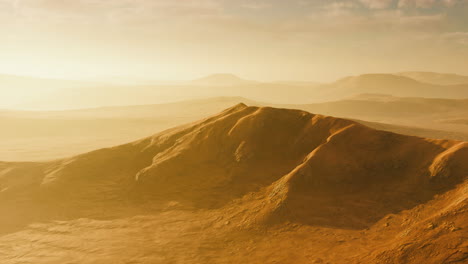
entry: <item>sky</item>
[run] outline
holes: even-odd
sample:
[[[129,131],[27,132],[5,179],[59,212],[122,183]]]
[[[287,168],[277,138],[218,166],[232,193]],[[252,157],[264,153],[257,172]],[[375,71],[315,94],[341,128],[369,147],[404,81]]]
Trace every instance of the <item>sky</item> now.
[[[263,80],[293,80],[330,81],[348,75],[374,72],[423,71],[448,72],[468,75],[468,0],[340,0],[336,1],[314,0],[136,0],[0,0],[0,73],[71,79],[84,79],[103,80],[107,78],[120,78],[156,80],[182,80],[198,78],[213,73],[232,73],[248,79]]]

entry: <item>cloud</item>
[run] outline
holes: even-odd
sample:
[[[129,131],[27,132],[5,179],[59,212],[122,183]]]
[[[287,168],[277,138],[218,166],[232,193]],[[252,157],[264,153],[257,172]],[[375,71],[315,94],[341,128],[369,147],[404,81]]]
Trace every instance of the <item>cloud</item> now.
[[[360,2],[370,9],[385,9],[390,7],[394,1],[395,0],[360,0]]]
[[[468,0],[399,0],[398,3],[398,7],[401,8],[420,8],[424,9],[435,8],[441,8],[452,7],[458,4],[467,4]]]
[[[463,45],[468,45],[468,32],[452,32],[442,35],[442,39],[451,43],[455,43]]]
[[[353,9],[356,9],[358,6],[355,2],[351,1],[342,1],[338,2],[335,2],[325,5],[324,8],[329,15],[333,16],[337,16],[348,15],[352,13]]]
[[[10,6],[14,6],[17,19],[29,21],[29,25],[42,24],[51,21],[66,29],[69,25],[84,24],[86,30],[91,26],[99,30],[105,31],[110,27],[117,30],[126,29],[160,34],[170,38],[197,41],[201,38],[212,40],[218,38],[221,33],[232,38],[249,35],[256,38],[269,37],[273,38],[290,39],[313,36],[318,34],[337,37],[355,32],[365,35],[379,34],[383,35],[398,32],[441,32],[450,30],[448,19],[441,10],[433,10],[429,13],[419,12],[409,12],[399,9],[397,5],[419,7],[429,6],[435,0],[359,0],[315,1],[293,0],[286,5],[282,2],[270,0],[249,1],[204,0],[49,0],[0,0],[0,4],[9,3]],[[261,16],[252,16],[252,12],[244,9],[261,10]],[[450,1],[451,5],[468,0],[443,0],[439,3]],[[456,32],[461,29],[451,29]],[[2,14],[0,10],[0,22]],[[279,19],[278,14],[283,15]]]
[[[258,10],[264,9],[272,7],[272,3],[262,2],[255,1],[257,2],[251,1],[247,3],[241,3],[240,5],[242,8]]]
[[[219,13],[221,9],[220,1],[214,0],[186,0],[182,1],[162,0],[114,0],[110,1],[102,0],[10,0],[13,4],[17,15],[21,17],[57,18],[58,17],[62,19],[67,18],[74,19],[78,18],[89,19],[100,19],[112,16],[121,15],[125,17],[132,16],[143,18],[146,16],[158,17],[177,16],[207,16]]]
[[[401,8],[430,8],[434,6],[438,2],[442,2],[444,1],[428,0],[400,0],[398,3],[398,7]]]

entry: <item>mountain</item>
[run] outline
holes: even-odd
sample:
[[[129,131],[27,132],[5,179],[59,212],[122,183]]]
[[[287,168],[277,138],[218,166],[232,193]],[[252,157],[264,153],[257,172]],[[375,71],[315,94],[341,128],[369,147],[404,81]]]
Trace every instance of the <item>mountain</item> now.
[[[26,90],[13,90],[2,101],[0,98],[0,108],[7,108],[45,110],[90,108],[109,106],[153,104],[167,103],[176,101],[200,99],[210,97],[246,97],[256,101],[274,104],[305,104],[341,100],[360,94],[386,94],[401,97],[416,97],[457,99],[468,98],[468,84],[448,85],[437,85],[420,82],[407,77],[389,74],[369,74],[348,77],[329,84],[321,84],[297,82],[260,82],[245,80],[230,74],[216,74],[201,79],[185,82],[169,82],[153,83],[142,85],[115,85],[78,82],[60,83],[56,86],[38,82]],[[47,91],[43,91],[37,87],[45,87]]]
[[[423,83],[407,77],[389,74],[366,74],[363,75],[347,77],[330,84],[321,86],[316,97],[322,100],[331,100],[344,99],[348,97],[360,94],[384,94],[402,97],[415,97],[438,98],[446,98],[455,99],[468,98],[468,84],[456,85],[438,85]]]
[[[0,262],[62,263],[72,258],[84,263],[113,263],[117,261],[143,263],[328,263],[438,263],[462,261],[468,257],[464,253],[467,224],[467,209],[468,143],[459,141],[427,139],[379,131],[349,120],[313,114],[304,111],[262,107],[251,107],[239,104],[206,119],[171,129],[129,144],[99,150],[65,159],[40,163],[0,163]]]
[[[455,74],[442,73],[428,72],[401,72],[396,74],[398,75],[414,79],[421,82],[439,85],[451,85],[464,84],[468,84],[468,76],[461,75]]]
[[[315,104],[269,104],[238,97],[220,97],[176,102],[164,104],[108,107],[62,111],[0,111],[0,122],[2,126],[0,133],[0,161],[32,161],[56,159],[75,155],[92,150],[121,144],[138,139],[152,133],[200,119],[240,102],[244,102],[250,105],[299,109],[314,113],[354,119],[355,121],[376,129],[428,138],[441,138],[468,141],[468,127],[465,118],[468,114],[468,104],[466,100],[421,98],[406,98],[382,95],[366,94],[342,100]]]
[[[302,105],[283,105],[283,107],[293,108],[297,108],[316,113],[375,122],[386,123],[397,125],[407,126],[464,133],[468,132],[468,127],[461,120],[468,115],[468,99],[446,99],[432,98],[410,97],[398,97],[386,95],[374,94],[362,94],[345,99],[331,102]],[[428,135],[425,137],[432,137]]]
[[[0,133],[0,161],[39,161],[68,157],[100,148],[118,145],[141,138],[153,133],[186,123],[198,120],[242,101],[249,103],[254,103],[244,98],[236,97],[219,97],[213,98],[176,102],[164,104],[108,107],[75,110],[59,111],[0,111],[0,122],[2,126]]]
[[[312,111],[319,112],[325,114],[335,115],[338,113],[346,113],[350,116],[378,116],[379,118],[392,117],[400,117],[405,114],[405,118],[415,116],[419,117],[424,116],[430,116],[434,119],[443,118],[447,118],[451,116],[465,116],[468,112],[468,99],[451,99],[433,98],[411,97],[398,97],[389,95],[377,94],[360,94],[341,100],[315,104],[301,105],[302,108],[308,108]]]
[[[279,81],[273,82],[277,84],[296,86],[307,86],[311,87],[321,85],[321,83],[308,81],[296,81],[286,80],[283,80]]]
[[[235,86],[239,85],[254,84],[258,82],[256,82],[242,79],[235,75],[231,74],[213,74],[193,81],[192,80],[191,84],[198,85],[219,86]]]
[[[34,100],[23,101],[17,104],[17,109],[52,110],[77,109],[131,105],[158,104],[168,103],[176,101],[195,100],[212,97],[246,97],[261,101],[281,103],[306,103],[313,100],[314,91],[311,87],[302,85],[286,85],[273,83],[241,82],[236,84],[225,82],[215,82],[196,81],[192,82],[158,85],[119,86],[111,85],[58,90],[50,94],[45,95]],[[285,91],[288,91],[288,96],[285,96]]]

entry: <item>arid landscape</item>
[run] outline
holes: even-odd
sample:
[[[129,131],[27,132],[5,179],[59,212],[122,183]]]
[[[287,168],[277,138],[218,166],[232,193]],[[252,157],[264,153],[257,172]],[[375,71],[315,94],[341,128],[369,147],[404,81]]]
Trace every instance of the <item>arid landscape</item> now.
[[[375,130],[350,120],[311,114],[303,111],[265,107],[251,107],[239,104],[207,119],[168,130],[147,138],[124,145],[98,150],[70,158],[40,163],[1,163],[1,198],[0,209],[5,216],[1,222],[0,252],[4,263],[65,263],[72,257],[76,263],[246,263],[346,263],[420,263],[429,260],[444,263],[462,263],[466,258],[466,190],[468,143],[459,141],[428,139]]]
[[[0,264],[359,264],[468,264],[468,15],[468,0],[252,0],[0,0]]]
[[[318,90],[329,90],[323,87],[334,86],[341,81],[330,84],[323,84],[320,89],[316,84],[289,84],[285,86],[278,84],[266,84],[259,86],[257,82],[243,83],[239,86],[231,81],[243,79],[230,75],[215,75],[203,78],[205,87],[198,84],[186,84],[183,89],[192,91],[195,95],[186,100],[169,103],[99,107],[69,110],[51,111],[0,110],[0,119],[5,126],[0,132],[0,160],[9,161],[24,161],[43,160],[67,157],[100,148],[126,143],[175,126],[195,121],[242,102],[249,105],[299,109],[314,113],[352,119],[376,129],[430,138],[454,139],[455,140],[468,141],[468,98],[468,84],[456,84],[463,89],[449,98],[421,97],[427,93],[410,86],[401,88],[400,83],[384,82],[398,77],[392,74],[368,74],[344,79],[352,79],[364,86],[345,86],[335,91],[335,99],[346,93],[341,90],[350,90],[349,96],[331,101],[322,100],[318,103],[289,103],[289,95],[282,104],[269,101],[271,94],[271,86],[277,86],[278,97],[281,97],[282,89],[293,91],[298,97],[318,100],[316,95]],[[399,92],[391,92],[400,89],[405,90],[405,94],[419,94],[419,97],[399,97]],[[146,94],[145,100],[157,101],[160,97]],[[50,105],[47,101],[56,96],[47,97],[43,96],[43,105]],[[81,101],[75,97],[75,103],[87,105],[86,100]],[[167,89],[180,89],[178,85],[169,85]],[[386,88],[379,93],[375,93],[382,85]],[[441,93],[451,88],[439,88]],[[159,92],[159,85],[151,88]],[[202,98],[210,94],[219,96]],[[238,90],[240,96],[232,96]],[[215,82],[207,82],[215,77]],[[451,76],[445,77],[448,83]],[[443,75],[431,73],[435,76]]]
[[[230,96],[186,100],[177,102],[128,106],[108,106],[67,110],[1,110],[0,191],[0,259],[2,263],[462,263],[468,259],[467,228],[468,124],[464,121],[468,115],[468,99],[413,97],[398,97],[390,92],[400,84],[389,84],[387,94],[368,93],[372,88],[358,85],[355,93],[343,99],[305,104],[277,103]],[[217,75],[217,83],[210,85],[205,77],[203,87],[218,87],[219,82],[230,87],[231,76]],[[288,84],[300,90],[317,90],[317,84]],[[347,78],[365,84],[374,74]],[[185,88],[197,91],[200,84],[186,84]],[[385,80],[397,76],[388,74]]]

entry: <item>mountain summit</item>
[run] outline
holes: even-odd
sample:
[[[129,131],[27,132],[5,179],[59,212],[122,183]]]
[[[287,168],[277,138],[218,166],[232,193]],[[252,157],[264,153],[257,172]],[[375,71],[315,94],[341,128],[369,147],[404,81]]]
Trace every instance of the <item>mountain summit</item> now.
[[[262,107],[252,107],[239,104],[218,114],[195,123],[171,129],[133,143],[92,152],[66,159],[41,163],[0,163],[0,215],[0,226],[5,233],[17,229],[50,230],[68,230],[63,232],[94,234],[112,234],[113,240],[106,251],[110,259],[129,258],[128,254],[111,246],[129,240],[117,240],[119,232],[137,234],[150,225],[159,243],[170,243],[164,249],[171,251],[171,260],[185,252],[176,252],[179,243],[184,243],[186,249],[193,240],[195,248],[200,248],[200,243],[208,243],[217,254],[214,259],[234,261],[228,252],[222,253],[218,239],[232,241],[230,246],[246,250],[250,244],[243,237],[253,237],[251,231],[233,240],[231,232],[245,230],[275,230],[294,227],[298,235],[288,236],[289,242],[278,238],[284,231],[269,231],[260,236],[281,247],[299,244],[303,253],[318,249],[328,243],[337,247],[343,243],[352,248],[362,245],[368,249],[360,254],[348,249],[337,250],[337,259],[347,259],[346,263],[401,263],[396,260],[410,253],[414,260],[406,263],[423,263],[427,256],[419,250],[430,236],[431,244],[428,248],[440,259],[447,258],[462,245],[447,244],[447,236],[452,242],[465,233],[447,231],[451,228],[456,231],[466,218],[466,193],[459,191],[467,175],[468,143],[446,140],[433,140],[401,135],[372,129],[349,120],[313,114],[304,111]],[[151,236],[134,237],[137,244],[125,247],[158,263]],[[329,241],[311,248],[300,242],[300,232],[306,232],[311,240]],[[184,229],[187,224],[190,230],[184,238],[171,238],[173,232]],[[252,257],[244,262],[268,262],[264,255],[246,254]],[[59,232],[53,241],[66,241],[66,236]],[[324,253],[314,252],[316,258],[334,258]],[[213,251],[201,250],[198,254],[207,258]],[[45,227],[36,227],[35,222],[44,222]],[[110,218],[114,220],[115,226],[104,221]],[[431,223],[431,233],[423,230]],[[129,228],[141,228],[141,231],[128,231]],[[161,226],[160,219],[167,219],[167,223]],[[41,256],[41,248],[33,252]],[[402,248],[411,240],[412,246]],[[272,250],[270,243],[264,253]],[[139,239],[147,241],[137,246]],[[208,238],[212,231],[215,236]]]

